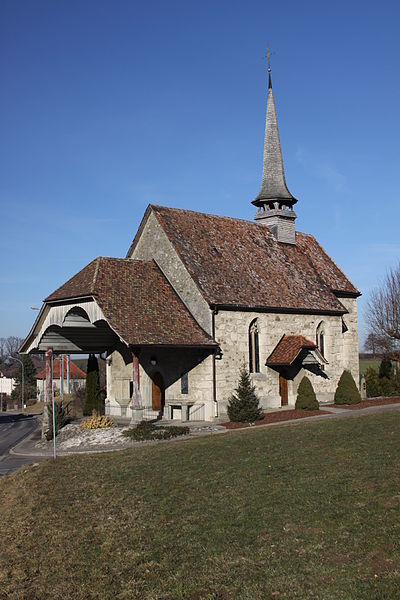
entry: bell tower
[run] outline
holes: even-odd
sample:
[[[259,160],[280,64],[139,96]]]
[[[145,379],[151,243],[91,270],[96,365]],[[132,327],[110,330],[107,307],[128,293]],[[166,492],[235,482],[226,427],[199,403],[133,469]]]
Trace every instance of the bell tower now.
[[[255,219],[259,224],[268,226],[274,234],[278,242],[290,244],[296,244],[295,235],[295,223],[296,215],[292,207],[297,201],[288,190],[285,177],[280,141],[274,100],[273,96],[270,65],[268,67],[268,91],[266,121],[263,162],[262,182],[260,190],[257,196],[252,202],[257,208]]]

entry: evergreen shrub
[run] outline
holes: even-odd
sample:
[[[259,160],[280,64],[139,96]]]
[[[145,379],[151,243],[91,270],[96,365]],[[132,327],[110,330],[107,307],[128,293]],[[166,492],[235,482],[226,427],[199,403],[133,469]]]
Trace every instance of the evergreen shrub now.
[[[297,393],[297,397],[295,407],[296,409],[309,410],[319,410],[319,405],[312,384],[308,377],[304,376],[301,381],[298,388]]]
[[[339,380],[334,399],[335,404],[341,405],[342,404],[357,404],[361,402],[361,396],[358,390],[352,375],[349,371],[345,370],[342,374]]]
[[[55,435],[57,436],[59,430],[69,423],[70,420],[69,415],[70,411],[70,407],[69,403],[63,403],[59,401],[54,403],[55,409]],[[48,416],[48,420],[49,428],[45,435],[46,439],[49,441],[53,439],[53,408],[52,403],[47,405]]]
[[[378,374],[376,370],[371,367],[367,367],[365,374],[366,392],[368,398],[373,398],[377,397],[381,395]]]
[[[24,397],[23,401],[26,405],[26,399],[37,398],[37,383],[35,378],[36,370],[30,356],[28,355],[23,355],[19,357],[22,361],[24,366]],[[14,378],[15,382],[15,386],[11,394],[13,400],[15,404],[21,404],[22,388],[21,390],[22,382],[22,369],[18,368],[15,373]],[[20,367],[19,362],[18,365]]]
[[[373,398],[383,396],[396,396],[400,394],[400,378],[398,373],[394,374],[393,368],[390,360],[386,359],[383,359],[379,368],[379,373],[370,366],[365,372],[366,388],[367,398]]]
[[[384,357],[381,362],[379,368],[379,377],[380,379],[384,379],[384,378],[389,380],[393,379],[393,371],[392,364],[390,359],[386,357]]]
[[[98,361],[94,354],[90,354],[87,365],[85,400],[83,408],[83,416],[91,416],[94,410],[95,410],[102,414],[105,413],[101,406],[103,400],[100,393]]]
[[[253,422],[262,419],[264,414],[259,405],[259,400],[255,392],[255,386],[251,384],[250,376],[246,368],[242,367],[238,386],[228,401],[227,411],[230,421],[235,422]]]
[[[135,428],[129,429],[123,432],[123,435],[130,438],[135,441],[158,440],[164,440],[189,434],[191,430],[186,426],[158,426],[151,422],[147,421],[141,421]]]

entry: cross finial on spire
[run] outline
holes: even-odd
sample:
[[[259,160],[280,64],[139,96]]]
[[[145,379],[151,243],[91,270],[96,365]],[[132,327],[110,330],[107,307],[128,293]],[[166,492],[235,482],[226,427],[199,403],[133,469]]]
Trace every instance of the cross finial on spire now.
[[[267,58],[268,70],[268,75],[269,83],[268,87],[270,88],[272,87],[271,74],[271,56],[275,54],[275,52],[271,51],[271,48],[269,42],[267,42],[267,52],[265,56],[266,60]]]

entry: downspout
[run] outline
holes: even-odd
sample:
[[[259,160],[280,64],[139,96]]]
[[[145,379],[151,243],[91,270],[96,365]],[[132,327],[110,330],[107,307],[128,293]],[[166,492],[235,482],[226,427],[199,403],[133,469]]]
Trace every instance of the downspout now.
[[[212,364],[213,378],[213,390],[214,412],[214,416],[218,418],[218,411],[217,392],[216,369],[216,354],[214,351],[213,356]],[[219,310],[214,307],[212,309],[212,337],[215,342],[215,317]]]

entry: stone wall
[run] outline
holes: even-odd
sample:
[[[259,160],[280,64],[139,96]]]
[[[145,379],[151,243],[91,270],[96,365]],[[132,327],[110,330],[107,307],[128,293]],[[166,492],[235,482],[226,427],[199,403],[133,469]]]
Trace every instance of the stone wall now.
[[[284,334],[301,334],[314,342],[317,328],[322,322],[325,334],[325,375],[302,368],[288,382],[288,406],[295,404],[298,385],[304,375],[309,376],[320,403],[332,403],[338,381],[344,369],[350,370],[358,386],[359,381],[357,314],[356,299],[341,299],[349,313],[343,317],[348,331],[342,332],[342,316],[330,316],[262,313],[238,311],[219,311],[215,317],[216,338],[223,352],[222,360],[216,360],[217,399],[220,414],[226,413],[227,401],[237,385],[240,369],[243,364],[248,368],[249,354],[248,339],[249,326],[254,319],[258,320],[259,330],[260,372],[250,375],[264,408],[272,408],[281,406],[278,372],[265,365],[266,360]],[[193,349],[153,349],[143,349],[140,355],[141,394],[143,403],[149,410],[148,416],[158,416],[151,413],[152,397],[152,378],[156,372],[160,372],[164,379],[166,388],[165,397],[167,402],[178,401],[195,402],[196,406],[192,410],[192,415],[200,415],[207,420],[212,420],[215,415],[213,396],[212,357]],[[130,355],[122,350],[112,354],[112,363],[108,370],[108,399],[110,403],[110,414],[120,415],[129,402],[130,384],[132,380],[132,365]],[[181,377],[184,372],[189,372],[189,394],[181,394]],[[155,366],[151,364],[152,359],[157,361]],[[131,416],[128,408],[125,416]]]
[[[196,404],[189,409],[190,420],[196,420],[200,418],[211,421],[215,415],[213,398],[212,357],[207,355],[204,351],[193,349],[172,349],[155,348],[142,350],[139,356],[140,370],[140,388],[143,405],[146,409],[145,418],[155,418],[159,415],[152,409],[152,379],[157,372],[162,375],[165,385],[165,397],[166,403],[183,402]],[[108,360],[107,375],[107,396],[108,414],[118,416],[130,417],[130,410],[128,406],[130,401],[130,384],[132,380],[132,360],[128,353],[121,349],[112,353]],[[188,372],[188,394],[181,394],[181,376]],[[175,417],[179,417],[179,411],[175,410]]]
[[[300,334],[315,342],[316,327],[323,321],[325,332],[325,357],[328,362],[325,367],[326,378],[302,368],[288,384],[288,397],[289,405],[295,405],[297,388],[303,375],[309,376],[320,403],[333,402],[334,394],[338,380],[344,369],[350,370],[358,386],[359,381],[358,360],[358,346],[356,300],[352,299],[344,299],[344,303],[350,314],[344,316],[348,331],[342,334],[342,318],[337,316],[300,315],[231,311],[220,311],[216,316],[216,338],[223,352],[222,361],[216,361],[217,371],[217,398],[221,413],[225,411],[228,398],[237,384],[240,369],[243,364],[248,368],[249,359],[248,350],[248,334],[250,323],[257,318],[259,326],[260,372],[250,375],[264,408],[280,406],[281,401],[279,394],[279,373],[265,365],[266,360],[284,334]]]

